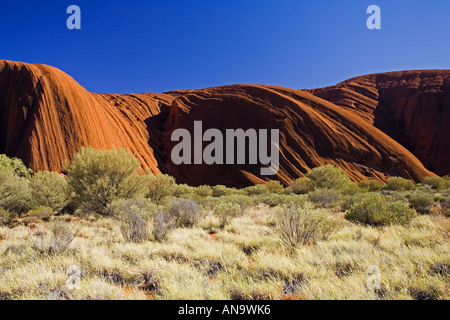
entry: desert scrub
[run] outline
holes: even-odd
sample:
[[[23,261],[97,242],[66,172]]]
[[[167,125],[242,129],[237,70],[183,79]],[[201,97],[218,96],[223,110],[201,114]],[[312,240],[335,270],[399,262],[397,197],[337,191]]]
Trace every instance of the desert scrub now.
[[[433,195],[426,192],[417,190],[417,191],[410,193],[407,197],[411,207],[415,209],[419,213],[423,214],[427,214],[429,213],[431,208],[434,203],[434,197]]]
[[[33,207],[48,207],[56,212],[60,212],[68,203],[68,187],[67,180],[62,176],[55,172],[39,171],[31,178],[30,184],[32,203]]]
[[[214,207],[214,211],[215,215],[219,218],[220,222],[220,227],[222,228],[226,225],[234,218],[241,214],[241,208],[239,204],[235,203],[225,202],[221,202]]]
[[[175,193],[176,185],[175,180],[173,177],[166,175],[150,175],[148,183],[148,191],[146,197],[152,201],[157,204],[161,203],[164,198],[171,196]]]
[[[315,210],[311,205],[307,205],[304,207],[296,207],[288,206],[279,208],[276,213],[276,232],[286,245],[292,248],[296,248],[302,245],[313,244],[320,240],[326,240],[334,231],[338,225],[329,218],[329,214],[322,210]]]
[[[172,201],[168,207],[167,212],[168,220],[172,222],[175,227],[191,227],[195,225],[202,217],[202,213],[199,209],[197,203],[193,201],[184,199],[178,199]]]
[[[172,227],[172,222],[169,217],[165,214],[163,210],[158,210],[160,211],[157,211],[154,217],[153,228],[153,236],[155,240],[160,242],[166,240],[169,232]]]
[[[116,219],[121,220],[125,219],[130,216],[137,214],[147,221],[151,220],[156,213],[161,207],[153,203],[149,200],[142,197],[138,197],[133,199],[119,199],[114,201],[108,205],[105,211],[105,215],[110,216]]]
[[[377,226],[380,226],[392,224],[407,224],[414,218],[415,214],[414,210],[410,208],[404,201],[394,201],[393,197],[375,193],[369,193],[367,194],[361,194],[361,198],[356,201],[351,207],[350,211],[346,214],[345,218],[351,221]]]
[[[1,208],[0,209],[0,226],[6,226],[10,224],[14,221],[15,215]]]
[[[258,185],[251,186],[244,189],[243,189],[246,194],[250,196],[252,196],[266,194],[268,193],[268,190],[264,184],[256,184]]]
[[[139,160],[131,155],[125,150],[96,150],[89,147],[83,149],[75,155],[73,162],[67,168],[69,190],[73,196],[72,199],[75,205],[82,209],[95,212],[101,214],[106,214],[106,208],[112,201],[122,198],[134,198],[145,193],[147,186],[147,176],[138,174],[140,167]]]
[[[76,229],[75,232],[68,222],[54,221],[56,222],[51,222],[48,228],[41,225],[34,232],[31,237],[31,241],[32,247],[35,251],[42,255],[56,255],[61,254],[67,250],[71,245],[76,236]]]
[[[176,184],[174,188],[173,195],[176,197],[183,197],[188,196],[194,194],[195,190],[195,188],[187,185],[188,184]]]
[[[220,197],[234,194],[239,193],[239,191],[233,188],[229,188],[225,186],[221,185],[217,185],[212,187],[213,194],[211,195],[214,197]]]
[[[423,185],[427,185],[438,191],[441,190],[445,189],[448,185],[448,181],[445,178],[441,177],[427,177],[423,179],[422,183]]]
[[[306,194],[313,190],[314,188],[314,184],[312,180],[306,177],[302,177],[295,180],[291,183],[290,187],[291,189],[294,194]]]
[[[29,178],[33,172],[32,170],[26,167],[20,159],[16,158],[10,158],[3,154],[0,154],[0,170],[1,170],[5,169],[10,170],[17,176]]]
[[[313,202],[313,203],[321,205],[323,207],[329,208],[338,206],[341,200],[341,194],[338,192],[334,190],[328,189],[317,189],[308,193],[308,197],[309,201]]]
[[[0,208],[12,212],[16,213],[20,215],[27,212],[31,207],[30,203],[31,199],[31,195],[29,185],[29,180],[14,173],[13,169],[0,169]]]
[[[33,220],[34,217],[38,222],[39,220],[46,221],[51,221],[53,217],[54,213],[53,209],[48,207],[42,206],[36,208],[31,210],[27,213],[27,217],[32,219]]]
[[[385,186],[385,184],[379,181],[374,179],[372,179],[368,180],[362,181],[359,183],[359,187],[370,192],[381,191]]]
[[[201,197],[209,197],[213,195],[213,191],[211,187],[207,185],[202,185],[195,188],[195,194]]]
[[[279,181],[273,180],[271,180],[266,183],[266,187],[269,193],[279,193],[283,192],[284,188],[284,187]]]
[[[128,215],[122,220],[121,231],[125,241],[139,243],[149,240],[149,228],[147,223],[139,214],[135,213],[134,214]]]
[[[386,182],[385,190],[398,191],[405,191],[414,190],[416,187],[414,181],[400,177],[390,177]]]
[[[338,191],[343,191],[350,187],[351,187],[352,182],[343,170],[332,165],[326,165],[326,166],[314,168],[306,174],[307,178],[313,181],[315,189],[330,189]]]

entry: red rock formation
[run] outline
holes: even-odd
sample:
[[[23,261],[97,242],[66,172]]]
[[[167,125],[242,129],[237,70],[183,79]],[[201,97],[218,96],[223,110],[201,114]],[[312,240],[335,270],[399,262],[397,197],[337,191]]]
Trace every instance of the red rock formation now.
[[[368,85],[357,92],[346,88],[350,96],[349,100],[358,98],[358,108],[338,101],[334,104],[307,92],[278,87],[249,85],[239,85],[188,91],[177,91],[163,94],[114,95],[89,93],[68,75],[57,69],[48,66],[0,61],[0,153],[22,158],[24,162],[35,170],[62,170],[64,166],[82,146],[90,145],[96,148],[125,148],[137,156],[144,167],[148,167],[155,173],[169,173],[179,181],[193,185],[208,184],[223,184],[240,187],[271,178],[277,178],[286,184],[314,167],[331,163],[342,168],[355,180],[373,178],[384,180],[392,174],[418,180],[431,174],[413,154],[387,134],[373,125],[377,120],[377,105],[371,100],[378,101],[377,90]],[[260,177],[260,166],[240,165],[174,165],[170,158],[171,150],[175,144],[171,139],[171,133],[180,127],[191,130],[195,120],[203,121],[204,130],[209,128],[226,129],[280,129],[280,169],[276,177]],[[332,95],[323,89],[312,92],[330,100]],[[432,139],[440,138],[433,134]]]
[[[422,161],[427,168],[440,175],[450,174],[450,113],[450,70],[425,70],[421,71],[407,71],[368,75],[347,80],[335,86],[320,89],[310,90],[313,94],[356,113],[397,141],[407,148]]]
[[[136,155],[144,165],[156,173],[160,173],[152,148],[149,143],[149,133],[147,129],[146,120],[160,113],[164,105],[166,109],[173,98],[165,95],[146,94],[138,95],[102,95],[89,93],[72,78],[58,69],[43,65],[34,65],[0,60],[0,153],[21,158],[29,166],[35,170],[62,170],[64,166],[82,146],[90,145],[96,148],[125,148]]]

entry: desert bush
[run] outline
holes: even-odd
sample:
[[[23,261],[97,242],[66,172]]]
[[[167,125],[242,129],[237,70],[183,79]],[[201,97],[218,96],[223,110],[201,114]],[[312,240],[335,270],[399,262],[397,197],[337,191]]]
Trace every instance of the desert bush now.
[[[195,194],[196,194],[201,197],[206,197],[211,196],[213,195],[213,191],[211,187],[207,185],[200,185],[202,186],[198,186],[195,190]]]
[[[334,231],[336,226],[322,210],[314,210],[311,205],[307,205],[304,207],[298,207],[286,206],[282,207],[277,211],[275,220],[277,233],[285,244],[292,248],[296,248],[301,245],[312,244],[319,240],[326,240]]]
[[[141,197],[131,199],[119,199],[114,201],[108,205],[105,211],[105,215],[113,217],[119,220],[127,220],[134,215],[138,215],[144,219],[144,220],[148,220],[152,219],[154,214],[158,211],[159,207],[148,199]]]
[[[54,223],[51,227],[51,231],[52,237],[50,243],[50,254],[60,254],[67,250],[70,246],[75,237],[74,233],[70,226],[67,222],[61,222],[59,221]]]
[[[388,190],[397,191],[407,191],[415,189],[416,185],[415,185],[414,181],[400,177],[390,177],[386,182],[386,187],[384,187]]]
[[[280,193],[283,191],[284,187],[279,181],[273,180],[271,180],[266,183],[266,189],[267,189],[269,193]]]
[[[51,220],[54,213],[54,211],[52,208],[43,206],[40,206],[29,211],[27,214],[29,217],[33,217],[44,221],[49,221]]]
[[[228,188],[225,186],[221,185],[217,185],[212,187],[213,194],[211,195],[214,197],[220,197],[230,195],[234,193],[236,189]]]
[[[173,222],[176,227],[191,227],[195,225],[200,219],[202,214],[199,209],[197,203],[193,201],[184,199],[178,199],[172,201],[169,206],[167,210],[168,219]]]
[[[15,158],[10,158],[5,155],[1,154],[0,155],[0,170],[5,169],[12,170],[15,175],[22,177],[30,177],[32,173],[32,170],[28,168],[23,164],[22,160]]]
[[[313,191],[308,193],[308,200],[314,203],[319,204],[323,207],[333,207],[338,205],[341,199],[341,196],[339,192],[331,189],[317,189]]]
[[[238,204],[241,208],[242,213],[243,212],[249,208],[257,204],[259,200],[254,198],[256,197],[251,197],[247,195],[239,194],[231,194],[233,195],[226,196],[221,198],[220,200],[225,202],[229,202]]]
[[[369,179],[371,180],[365,180],[360,182],[359,185],[360,188],[371,192],[380,191],[385,187],[385,184],[383,182],[373,179]]]
[[[314,184],[312,180],[306,177],[295,179],[290,186],[290,187],[293,193],[298,194],[306,194],[313,190],[314,188]]]
[[[7,226],[14,220],[15,214],[13,214],[5,210],[0,208],[0,226]]]
[[[268,205],[271,207],[275,207],[281,205],[287,204],[292,205],[303,206],[307,200],[307,196],[305,195],[298,195],[292,194],[288,195],[284,194],[268,194],[266,195],[262,195],[257,198],[260,203],[263,203]]]
[[[31,178],[30,185],[32,202],[31,202],[33,207],[37,207],[44,206],[50,208],[55,212],[59,212],[69,203],[68,192],[68,185],[66,179],[55,172],[39,171]]]
[[[106,207],[114,200],[122,198],[133,198],[144,194],[146,190],[147,177],[137,174],[140,167],[139,161],[124,150],[96,150],[89,147],[83,149],[75,155],[73,162],[67,167],[69,191],[73,194],[73,202],[80,208],[93,211],[101,214],[105,214]]]
[[[168,233],[170,230],[172,225],[170,220],[168,216],[162,210],[158,210],[154,217],[154,221],[153,236],[155,240],[160,242],[166,240],[167,238]]]
[[[31,198],[28,179],[19,176],[14,174],[13,170],[9,169],[0,169],[0,208],[13,213],[17,213],[19,216],[22,214],[27,212],[31,207],[30,202]]]
[[[347,189],[351,185],[352,181],[346,174],[343,170],[332,165],[325,165],[327,166],[318,167],[313,169],[306,174],[307,178],[313,181],[315,189],[330,189],[340,191]]]
[[[137,213],[133,213],[128,215],[122,219],[121,232],[125,241],[136,243],[141,243],[149,239],[149,235],[150,235],[147,222]]]
[[[258,185],[251,186],[243,189],[246,194],[250,196],[257,195],[259,195],[268,193],[268,190],[264,184],[256,184]]]
[[[235,203],[225,202],[221,202],[214,207],[214,212],[219,219],[221,223],[222,228],[226,225],[234,218],[241,214],[241,208],[239,204]]]
[[[175,179],[168,175],[150,175],[148,183],[148,191],[146,196],[154,202],[158,204],[165,198],[174,194],[176,187]]]
[[[440,204],[441,210],[443,215],[447,217],[450,217],[450,201],[445,201]]]
[[[444,179],[446,178],[436,177],[427,177],[423,179],[422,184],[431,186],[433,189],[438,190],[442,190],[446,188],[447,186],[447,181]]]
[[[390,196],[386,196],[376,193],[370,193],[368,194],[362,194],[360,199],[357,200],[351,207],[350,211],[346,214],[345,218],[349,220],[369,225],[380,226],[394,224],[407,224],[414,218],[415,214],[414,210],[410,208],[404,201],[396,201]]]
[[[186,184],[178,184],[180,185],[175,185],[173,195],[176,197],[180,197],[188,195],[194,194],[195,188],[193,187],[191,187]]]
[[[434,203],[434,199],[433,195],[430,194],[422,191],[415,191],[408,195],[408,199],[411,207],[415,209],[419,213],[423,214],[427,214],[429,213],[431,208]]]

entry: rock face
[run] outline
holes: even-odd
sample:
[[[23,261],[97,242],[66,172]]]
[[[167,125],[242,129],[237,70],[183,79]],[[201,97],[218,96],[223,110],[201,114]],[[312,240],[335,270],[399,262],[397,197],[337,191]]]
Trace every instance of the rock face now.
[[[408,71],[369,75],[355,78],[345,81],[335,86],[310,91],[315,95],[354,112],[410,150],[428,169],[439,175],[450,174],[450,113],[450,70],[424,70],[422,71]]]
[[[178,182],[194,185],[217,184],[240,187],[270,179],[278,179],[286,185],[312,168],[330,163],[342,168],[356,181],[371,178],[385,180],[394,174],[417,180],[434,174],[425,168],[416,155],[435,171],[442,174],[450,172],[448,147],[444,138],[450,133],[442,127],[449,122],[447,72],[428,71],[367,76],[350,80],[334,87],[307,91],[260,85],[236,85],[198,90],[176,91],[163,94],[112,95],[89,93],[67,74],[49,66],[0,61],[0,153],[18,157],[35,170],[63,170],[64,166],[83,145],[102,149],[125,148],[137,156],[143,165],[155,173],[167,173],[175,177]],[[176,143],[171,141],[173,130],[186,129],[193,134],[194,121],[202,121],[204,131],[213,127],[225,133],[226,129],[280,129],[280,168],[276,176],[260,176],[260,165],[174,165],[170,155]]]

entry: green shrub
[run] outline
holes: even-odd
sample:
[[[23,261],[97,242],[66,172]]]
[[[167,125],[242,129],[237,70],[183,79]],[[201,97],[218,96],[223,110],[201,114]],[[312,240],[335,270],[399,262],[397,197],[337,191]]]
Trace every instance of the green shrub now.
[[[237,194],[231,194],[233,195],[226,196],[221,198],[220,200],[225,202],[229,202],[238,204],[241,208],[242,213],[243,212],[249,208],[257,204],[259,200],[255,198],[247,195]]]
[[[139,161],[124,150],[97,150],[90,147],[83,149],[75,155],[73,162],[67,167],[69,191],[73,194],[73,201],[77,207],[84,210],[93,211],[100,214],[105,214],[106,207],[116,199],[125,198],[134,198],[145,193],[147,186],[147,176],[138,174],[140,166]]]
[[[202,197],[206,197],[211,196],[213,195],[213,191],[211,187],[207,185],[200,185],[202,186],[198,186],[195,190],[195,192],[198,196]]]
[[[371,192],[380,191],[385,187],[385,184],[383,182],[373,179],[369,179],[371,180],[365,180],[360,182],[359,185],[360,188]]]
[[[195,225],[200,219],[202,215],[200,211],[196,202],[190,200],[184,199],[178,199],[171,202],[167,211],[168,221],[172,221],[175,227],[191,227]]]
[[[284,187],[279,181],[273,180],[271,180],[266,183],[266,187],[269,193],[280,193],[283,191]]]
[[[341,197],[340,193],[334,190],[330,189],[317,189],[307,194],[309,195],[308,196],[309,201],[313,202],[314,203],[319,204],[323,207],[329,207],[329,208],[337,206],[340,202],[341,201]]]
[[[10,212],[18,214],[19,216],[24,213],[28,212],[31,208],[30,202],[31,198],[29,184],[29,180],[23,177],[14,174],[13,170],[9,169],[0,169],[0,208]]]
[[[290,186],[290,187],[293,193],[298,194],[306,194],[313,190],[314,188],[314,184],[312,180],[306,177],[295,179]]]
[[[214,197],[218,197],[227,196],[229,195],[241,193],[240,191],[234,188],[229,188],[225,186],[221,185],[217,185],[212,187],[213,192],[212,196]]]
[[[434,203],[434,198],[431,194],[424,192],[417,191],[412,193],[408,195],[410,206],[415,209],[416,209],[417,212],[423,214],[428,214],[430,211],[431,207]]]
[[[386,184],[386,188],[387,190],[398,191],[405,191],[414,190],[416,186],[414,182],[414,181],[400,177],[391,177],[387,180]]]
[[[214,212],[219,219],[221,223],[222,228],[227,224],[234,218],[241,214],[241,208],[239,204],[235,203],[225,202],[221,202],[214,207]]]
[[[9,225],[14,219],[16,215],[5,210],[1,208],[0,209],[0,227],[1,225],[5,226]]]
[[[168,175],[150,175],[148,183],[148,192],[146,196],[154,202],[158,204],[166,197],[171,196],[175,193],[176,186],[175,179]]]
[[[410,208],[404,201],[396,201],[390,196],[386,196],[376,193],[369,193],[367,194],[362,194],[360,199],[357,200],[352,206],[350,210],[345,217],[346,219],[364,224],[379,226],[394,224],[407,224],[414,218],[415,214],[414,210]]]
[[[176,197],[180,197],[188,195],[191,195],[195,193],[195,188],[187,185],[188,184],[180,184],[174,186],[174,190],[173,195]]]
[[[142,197],[131,199],[119,199],[114,201],[110,204],[107,207],[105,214],[109,216],[113,217],[119,220],[129,220],[129,217],[133,216],[138,215],[144,219],[148,220],[152,219],[154,215],[159,209],[158,205],[154,204],[149,200]]]
[[[50,208],[55,212],[59,212],[69,203],[68,194],[68,185],[66,179],[55,172],[39,171],[31,178],[30,184],[32,203],[33,208],[43,206]]]
[[[318,167],[313,169],[305,175],[312,180],[316,189],[331,189],[337,191],[341,191],[346,189],[350,186],[352,182],[350,178],[346,174],[343,170],[332,165],[325,165],[327,166]]]
[[[10,158],[5,155],[1,154],[0,155],[0,170],[3,169],[7,169],[12,170],[15,175],[23,177],[30,177],[32,173],[32,170],[28,168],[23,164],[22,160],[15,158]]]
[[[29,211],[27,214],[30,217],[36,218],[45,221],[49,221],[52,219],[54,212],[54,211],[52,208],[43,206],[40,206]]]
[[[276,213],[275,220],[277,233],[285,244],[292,248],[296,248],[301,245],[312,244],[316,243],[319,240],[326,240],[335,232],[338,227],[337,222],[333,222],[326,213],[321,210],[315,210],[311,205],[307,205],[304,207],[299,207],[285,206],[280,208]]]
[[[447,182],[444,178],[438,177],[425,177],[422,182],[424,185],[428,185],[432,187],[433,189],[438,190],[442,190],[446,188],[447,186]]]
[[[251,186],[244,189],[243,189],[246,194],[250,196],[254,195],[258,195],[267,194],[268,192],[268,190],[264,184],[256,184],[258,185]]]
[[[275,207],[281,205],[287,204],[295,206],[303,206],[307,200],[307,196],[305,195],[295,195],[289,194],[291,195],[281,194],[270,194],[266,195],[263,195],[258,197],[259,202],[269,205],[271,207]]]

